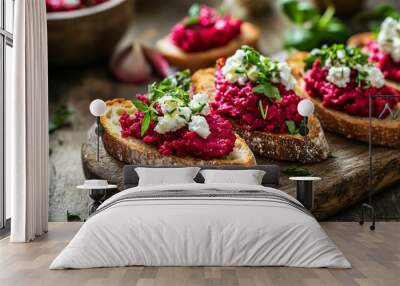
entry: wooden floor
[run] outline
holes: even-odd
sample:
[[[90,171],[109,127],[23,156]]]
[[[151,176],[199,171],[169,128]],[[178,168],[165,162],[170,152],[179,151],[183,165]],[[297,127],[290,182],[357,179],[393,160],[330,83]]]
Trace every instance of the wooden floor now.
[[[48,270],[49,264],[73,236],[80,227],[81,223],[50,223],[50,230],[48,234],[32,243],[26,244],[10,244],[7,237],[0,241],[0,286],[9,286],[26,285],[30,286],[41,285],[67,286],[84,285],[131,285],[142,286],[165,285],[169,286],[190,285],[223,285],[230,286],[241,285],[245,286],[284,285],[294,286],[301,285],[380,285],[385,286],[400,285],[400,223],[394,222],[382,222],[377,224],[377,231],[370,232],[367,225],[360,226],[356,223],[340,222],[324,222],[323,227],[344,253],[352,264],[353,268],[348,270],[330,269],[311,269],[276,267],[134,267],[80,270]]]

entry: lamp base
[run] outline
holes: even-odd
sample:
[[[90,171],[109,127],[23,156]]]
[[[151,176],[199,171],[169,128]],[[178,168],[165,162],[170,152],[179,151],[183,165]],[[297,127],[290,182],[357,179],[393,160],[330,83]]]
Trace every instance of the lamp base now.
[[[375,214],[375,210],[373,206],[369,204],[365,203],[363,203],[361,209],[361,217],[359,223],[361,225],[365,224],[364,223],[365,213],[366,209],[371,215],[372,220],[372,224],[370,226],[370,230],[375,230],[375,222],[376,218]]]

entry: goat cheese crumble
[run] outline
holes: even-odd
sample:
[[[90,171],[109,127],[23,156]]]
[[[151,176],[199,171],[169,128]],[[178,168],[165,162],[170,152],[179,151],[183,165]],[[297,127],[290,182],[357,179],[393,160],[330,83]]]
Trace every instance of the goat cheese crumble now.
[[[284,62],[277,62],[265,57],[250,47],[244,46],[242,48],[237,50],[234,55],[226,59],[225,65],[221,69],[222,73],[227,80],[232,83],[237,83],[240,85],[245,85],[247,81],[256,82],[262,79],[266,79],[274,83],[280,83],[284,85],[287,90],[291,90],[295,87],[296,81],[288,64]]]
[[[381,88],[385,83],[383,74],[380,69],[368,62],[368,55],[362,52],[359,48],[347,47],[343,45],[334,45],[330,47],[325,46],[321,49],[316,49],[312,50],[309,56],[305,61],[307,67],[309,68],[316,59],[320,59],[322,67],[326,68],[328,70],[328,74],[326,80],[341,88],[346,87],[351,80],[352,76],[352,70],[356,70],[356,74],[355,78],[357,83],[361,86],[367,87],[371,86]]]
[[[391,17],[387,17],[381,25],[379,34],[378,35],[377,42],[381,51],[388,54],[392,57],[395,62],[400,62],[400,21],[395,20]]]
[[[209,136],[211,132],[210,131],[209,126],[204,116],[196,115],[193,116],[192,116],[191,120],[188,125],[189,130],[190,130],[197,133],[199,136],[205,139]]]
[[[198,93],[193,96],[187,107],[182,101],[175,97],[168,95],[161,97],[157,101],[164,115],[158,118],[158,122],[154,130],[160,134],[176,131],[185,126],[188,125],[189,130],[197,133],[201,137],[205,139],[210,133],[209,126],[204,116],[208,115],[210,111],[207,94],[202,93]]]
[[[330,67],[329,70],[328,75],[326,79],[334,84],[339,87],[346,87],[347,83],[351,82],[350,81],[350,76],[351,72],[350,68],[343,66],[339,67]]]

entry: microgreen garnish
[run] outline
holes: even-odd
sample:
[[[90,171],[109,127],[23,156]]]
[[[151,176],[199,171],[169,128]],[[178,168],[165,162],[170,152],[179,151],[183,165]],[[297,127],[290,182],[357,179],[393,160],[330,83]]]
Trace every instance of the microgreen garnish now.
[[[189,9],[188,16],[184,21],[185,26],[190,26],[195,25],[199,23],[200,10],[200,6],[198,3],[194,3]]]
[[[144,116],[142,121],[141,130],[141,136],[143,137],[146,132],[148,129],[150,124],[151,118],[151,116],[149,112],[146,112]]]
[[[144,113],[144,116],[142,121],[141,130],[141,136],[144,136],[150,125],[150,121],[153,120],[157,121],[158,117],[157,116],[157,111],[154,107],[155,102],[152,102],[149,107],[145,102],[136,99],[132,99],[132,104],[139,110]]]
[[[297,126],[296,125],[295,122],[291,120],[287,120],[286,122],[285,120],[285,123],[287,127],[290,134],[295,134],[299,133],[299,129],[295,127]]]
[[[245,51],[245,56],[243,60],[243,70],[236,70],[237,73],[246,73],[251,67],[256,68],[257,72],[253,77],[257,79],[253,81],[255,86],[251,91],[255,93],[263,94],[271,101],[275,100],[279,102],[281,101],[280,93],[277,87],[270,82],[275,78],[279,78],[278,62],[272,60],[263,56],[256,50],[248,46],[242,46],[241,50]],[[249,77],[249,75],[246,76]]]
[[[324,46],[320,49],[316,49],[312,50],[308,57],[305,59],[306,69],[310,69],[315,60],[319,58],[322,66],[328,65],[335,66],[341,66],[354,67],[357,65],[363,65],[368,64],[368,55],[362,52],[360,48],[354,47],[349,47],[342,44],[335,44],[331,46]]]
[[[308,176],[312,175],[312,172],[306,168],[304,167],[287,167],[282,170],[283,173],[289,175],[293,175]]]
[[[342,44],[335,44],[331,46],[324,46],[320,49],[315,49],[311,51],[309,55],[304,61],[306,69],[310,69],[315,61],[320,58],[321,63],[321,67],[347,67],[351,69],[357,70],[356,83],[357,81],[358,86],[366,88],[370,87],[371,83],[368,78],[368,73],[366,68],[373,66],[368,62],[368,55],[362,52],[361,48],[355,47],[349,47]]]
[[[204,93],[195,93],[192,98],[188,98],[191,90],[191,75],[189,70],[184,71],[178,72],[174,75],[166,78],[160,82],[149,85],[147,94],[145,100],[132,99],[132,103],[143,115],[141,122],[141,137],[144,137],[149,128],[152,121],[157,122],[153,131],[163,134],[177,130],[187,124],[190,131],[190,121],[199,119],[199,116],[206,116],[210,110],[208,103],[208,96]],[[210,132],[208,123],[204,120],[197,124],[201,125],[196,130],[192,130],[205,139]]]
[[[252,92],[257,93],[264,94],[271,102],[274,98],[277,102],[281,102],[282,99],[279,92],[278,88],[271,84],[271,83],[266,82],[257,86],[252,89]]]
[[[185,70],[178,72],[174,75],[169,76],[160,82],[149,85],[148,90],[148,97],[150,101],[155,101],[163,96],[168,92],[170,95],[180,99],[185,103],[189,103],[189,96],[188,92],[190,89],[191,84],[190,71],[188,70]]]
[[[258,102],[258,107],[261,117],[265,120],[267,118],[268,112],[268,106],[267,104],[265,109],[266,110],[264,110],[261,98]]]

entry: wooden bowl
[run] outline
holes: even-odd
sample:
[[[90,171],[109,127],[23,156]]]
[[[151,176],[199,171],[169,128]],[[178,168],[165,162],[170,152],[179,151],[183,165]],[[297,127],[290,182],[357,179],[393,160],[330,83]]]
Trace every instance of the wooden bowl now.
[[[68,66],[87,65],[106,60],[110,57],[116,45],[123,35],[129,26],[133,18],[134,6],[134,0],[110,0],[101,4],[94,6],[77,10],[64,12],[53,12],[47,13],[48,41],[48,52],[49,64],[53,66]]]

